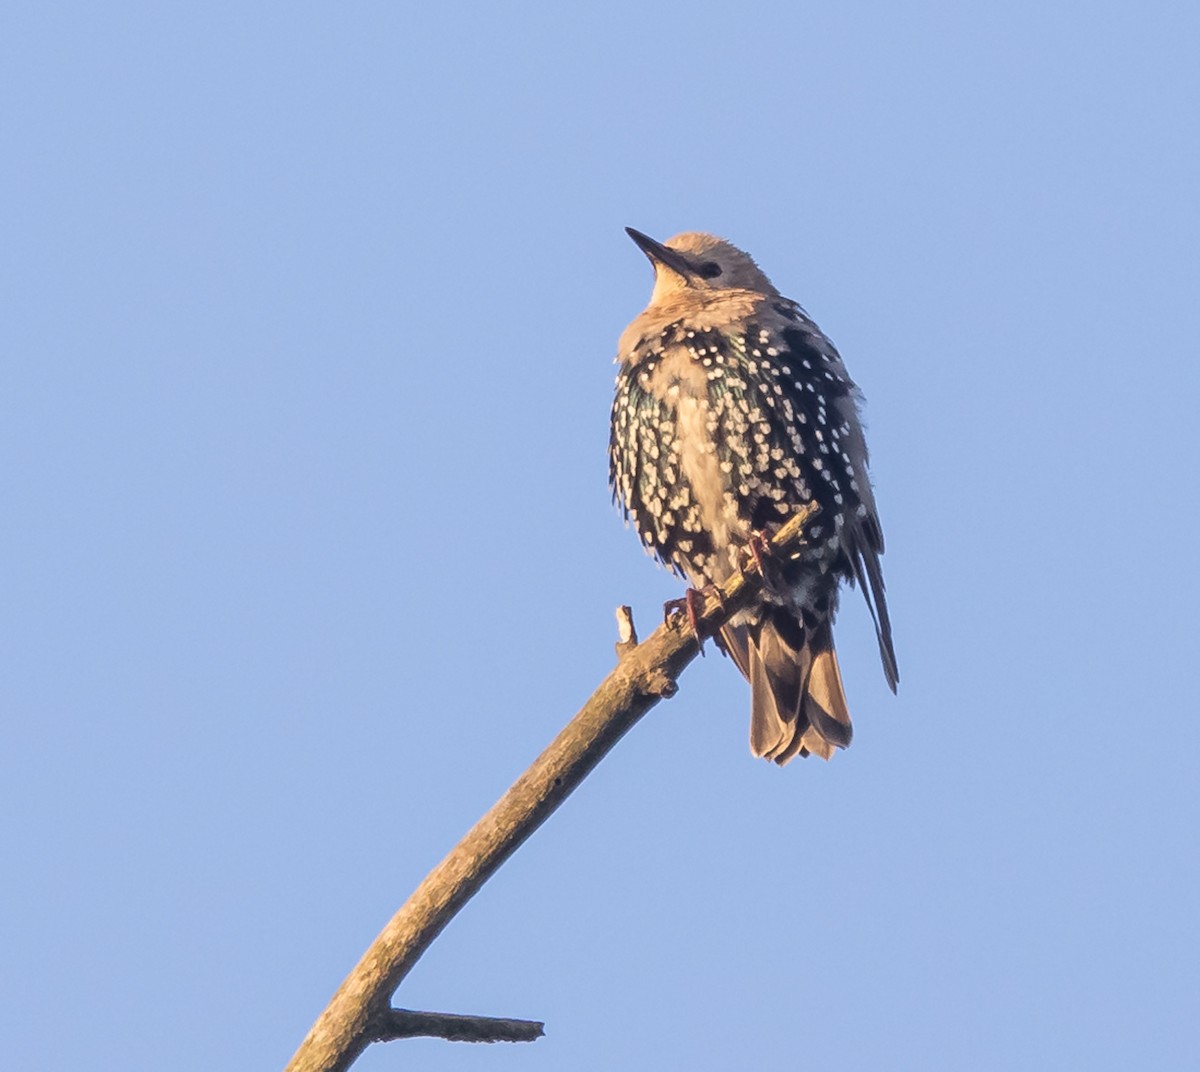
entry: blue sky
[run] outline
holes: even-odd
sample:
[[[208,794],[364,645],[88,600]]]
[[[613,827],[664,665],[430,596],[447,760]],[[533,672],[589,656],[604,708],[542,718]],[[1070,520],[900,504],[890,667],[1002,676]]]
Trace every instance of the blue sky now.
[[[0,19],[2,114],[0,545],[0,799],[6,868],[0,1005],[12,1068],[280,1068],[348,969],[413,886],[540,750],[612,665],[613,607],[632,602],[644,630],[680,587],[644,557],[608,502],[605,453],[615,339],[650,294],[650,268],[622,231],[712,230],[745,247],[833,338],[864,391],[903,684],[889,695],[859,597],[847,598],[836,634],[857,734],[849,752],[776,770],[747,754],[748,689],[727,660],[704,659],[458,918],[406,981],[399,1004],[547,1020],[548,1037],[529,1048],[409,1042],[369,1050],[358,1069],[838,1068],[1196,1068],[1200,984],[1196,666],[1198,155],[1200,16],[1179,4],[608,4],[563,9],[473,4],[10,4]]]

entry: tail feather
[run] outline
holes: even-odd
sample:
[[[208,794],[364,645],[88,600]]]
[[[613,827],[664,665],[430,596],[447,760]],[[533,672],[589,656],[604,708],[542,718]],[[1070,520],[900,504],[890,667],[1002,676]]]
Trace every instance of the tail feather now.
[[[726,631],[726,645],[752,686],[750,743],[753,754],[783,764],[798,755],[816,754],[828,760],[836,748],[848,747],[852,736],[851,722],[828,620],[808,631],[780,607],[756,625]]]
[[[813,727],[830,743],[842,748],[848,747],[852,738],[852,725],[829,626],[824,624],[813,641],[814,646],[820,641],[822,632],[829,645],[814,655],[803,704],[804,713]]]
[[[751,695],[751,751],[758,756],[774,759],[786,750],[794,738],[799,720],[804,679],[808,671],[809,655],[802,646],[798,651],[786,642],[780,632],[768,621],[752,639],[749,652]]]

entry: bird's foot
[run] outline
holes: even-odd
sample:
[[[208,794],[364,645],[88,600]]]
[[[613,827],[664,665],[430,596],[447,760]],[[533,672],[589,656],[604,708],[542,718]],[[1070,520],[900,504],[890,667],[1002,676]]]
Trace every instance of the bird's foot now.
[[[766,561],[774,556],[774,551],[765,532],[756,531],[751,533],[745,548],[747,555],[747,566],[752,562],[762,577],[766,580]]]
[[[700,589],[688,587],[682,599],[671,600],[664,603],[664,621],[669,624],[673,616],[682,614],[686,615],[688,623],[697,639],[700,655],[704,655],[704,636],[700,623],[705,597],[713,594],[724,607],[724,594],[718,585],[710,584]]]

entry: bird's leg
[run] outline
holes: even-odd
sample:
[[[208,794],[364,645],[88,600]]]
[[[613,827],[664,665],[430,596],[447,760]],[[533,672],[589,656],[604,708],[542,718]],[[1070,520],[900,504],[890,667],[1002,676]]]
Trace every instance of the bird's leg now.
[[[744,571],[753,565],[761,576],[765,592],[776,592],[781,578],[781,564],[770,542],[770,538],[765,531],[752,531],[743,549],[744,555],[742,570]]]
[[[705,596],[714,595],[724,607],[724,593],[716,584],[709,584],[700,589],[688,586],[682,599],[670,600],[664,603],[664,621],[669,623],[672,616],[678,614],[686,614],[688,622],[698,641],[700,654],[704,655],[703,641],[704,637],[700,624]]]
[[[767,579],[765,561],[774,555],[768,536],[763,531],[755,531],[750,534],[746,547],[749,560],[753,563],[764,580]]]

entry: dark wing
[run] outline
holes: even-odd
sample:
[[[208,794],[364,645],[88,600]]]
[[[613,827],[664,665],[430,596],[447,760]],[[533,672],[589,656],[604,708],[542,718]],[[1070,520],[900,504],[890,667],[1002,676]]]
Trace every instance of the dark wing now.
[[[895,692],[899,679],[880,559],[884,549],[884,541],[868,473],[868,453],[859,415],[860,394],[848,375],[835,347],[811,321],[800,315],[797,326],[783,331],[790,355],[813,380],[815,390],[802,389],[803,396],[823,396],[824,404],[817,413],[818,424],[825,428],[826,436],[816,447],[838,474],[838,504],[844,515],[840,544],[854,579],[862,591],[875,625],[883,669],[889,686]]]
[[[848,518],[842,529],[842,546],[858,584],[864,595],[875,625],[885,677],[891,690],[896,692],[899,676],[880,560],[884,550],[884,540],[867,471],[868,454],[861,428],[857,418],[855,399],[851,397],[842,405],[843,419],[851,428],[848,438],[848,453],[856,474],[860,503],[853,516]]]

